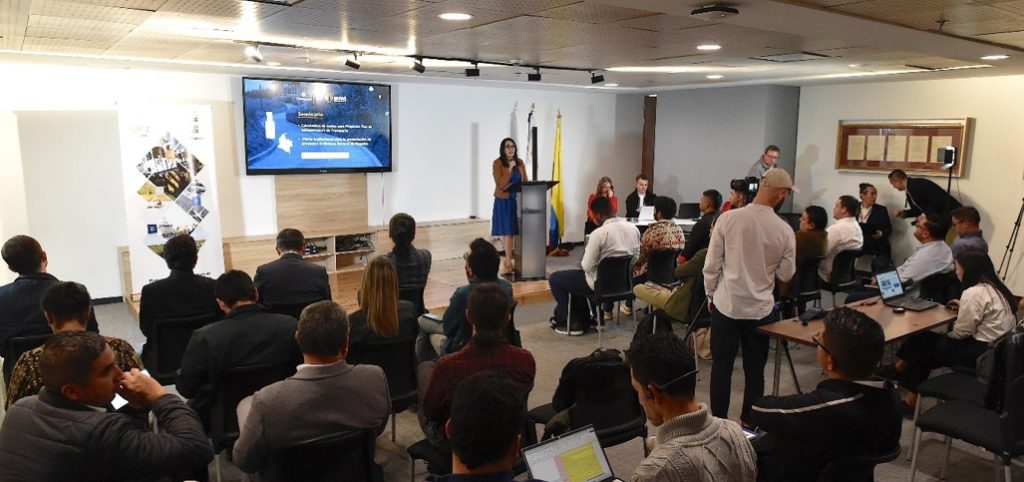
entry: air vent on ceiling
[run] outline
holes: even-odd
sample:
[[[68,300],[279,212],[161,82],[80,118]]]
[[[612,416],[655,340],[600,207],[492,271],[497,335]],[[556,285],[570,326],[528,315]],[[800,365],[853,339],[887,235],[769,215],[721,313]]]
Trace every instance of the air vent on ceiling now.
[[[752,59],[783,63],[798,62],[831,58],[830,56],[811,52],[797,52],[793,53],[769,55],[756,57],[752,57]]]
[[[728,18],[739,14],[739,10],[735,8],[719,4],[709,4],[691,11],[690,15],[692,17],[710,21]]]

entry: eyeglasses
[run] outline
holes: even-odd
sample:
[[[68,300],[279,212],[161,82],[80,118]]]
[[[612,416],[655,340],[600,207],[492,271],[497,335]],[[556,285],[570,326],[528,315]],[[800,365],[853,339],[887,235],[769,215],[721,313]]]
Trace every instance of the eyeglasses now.
[[[834,354],[831,353],[828,349],[823,343],[818,335],[812,335],[811,340],[817,347],[821,347],[826,353],[834,359],[836,358]]]

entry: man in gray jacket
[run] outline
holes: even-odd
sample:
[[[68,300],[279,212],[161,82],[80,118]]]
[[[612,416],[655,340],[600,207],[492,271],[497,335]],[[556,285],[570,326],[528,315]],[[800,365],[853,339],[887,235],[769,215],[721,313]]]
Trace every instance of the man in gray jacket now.
[[[736,482],[753,481],[756,477],[756,459],[754,450],[737,423],[712,416],[707,406],[694,400],[697,370],[693,356],[680,338],[671,332],[659,332],[635,339],[626,355],[632,376],[632,383],[649,421],[658,428],[655,446],[648,457],[640,463],[631,478],[631,482]]]
[[[117,367],[114,354],[102,336],[91,332],[68,331],[55,334],[45,343],[38,367],[45,385],[39,395],[22,398],[8,411],[0,429],[0,479],[6,482],[38,481],[151,480],[170,476],[179,479],[186,473],[205,470],[213,455],[198,417],[179,397],[167,393],[159,383],[135,369],[125,374]],[[118,392],[129,402],[126,411],[150,408],[157,419],[162,431],[154,434],[136,417],[112,411],[111,403]]]
[[[375,365],[349,365],[346,361],[349,345],[349,322],[346,312],[334,301],[320,301],[305,308],[300,317],[296,339],[303,354],[304,362],[292,377],[270,385],[242,400],[237,410],[241,434],[233,448],[234,462],[245,473],[259,473],[267,468],[268,457],[279,449],[356,429],[373,428],[382,433],[391,409],[388,385],[383,370]]]

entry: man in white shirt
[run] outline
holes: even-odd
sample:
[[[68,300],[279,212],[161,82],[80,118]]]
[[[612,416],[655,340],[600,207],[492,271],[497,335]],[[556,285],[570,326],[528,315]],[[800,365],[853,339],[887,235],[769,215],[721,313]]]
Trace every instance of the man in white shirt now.
[[[552,327],[557,332],[574,336],[582,335],[586,327],[576,315],[566,330],[566,319],[568,312],[569,293],[576,295],[589,295],[593,293],[599,262],[608,257],[629,255],[635,262],[639,252],[640,236],[638,229],[624,218],[613,217],[610,200],[605,197],[597,197],[591,206],[599,228],[592,232],[586,246],[581,264],[582,269],[557,271],[549,277],[549,285],[556,301],[555,317],[552,321]],[[573,311],[582,315],[590,312],[584,296],[575,296]]]
[[[745,385],[741,423],[748,420],[752,402],[764,394],[764,370],[768,355],[769,338],[755,331],[757,326],[772,321],[775,304],[773,292],[777,278],[786,283],[796,274],[794,230],[773,210],[784,201],[791,191],[795,191],[791,178],[786,171],[776,168],[768,171],[761,180],[760,188],[752,204],[740,209],[731,210],[721,215],[712,234],[703,273],[712,315],[711,336],[712,365],[710,395],[712,415],[727,419],[731,389],[731,376],[737,351],[742,344]]]
[[[926,278],[934,274],[952,272],[954,268],[953,258],[951,249],[944,241],[948,228],[937,214],[929,213],[918,216],[913,235],[921,244],[905,262],[896,269],[901,281],[905,284],[909,279],[914,281],[913,287],[907,293],[913,296],[918,296],[920,291],[920,283]]]
[[[827,240],[826,257],[819,263],[818,274],[827,283],[831,274],[835,257],[842,251],[862,249],[864,242],[863,232],[854,215],[857,211],[859,203],[856,199],[848,195],[839,197],[834,207],[833,214],[836,222],[827,228]]]

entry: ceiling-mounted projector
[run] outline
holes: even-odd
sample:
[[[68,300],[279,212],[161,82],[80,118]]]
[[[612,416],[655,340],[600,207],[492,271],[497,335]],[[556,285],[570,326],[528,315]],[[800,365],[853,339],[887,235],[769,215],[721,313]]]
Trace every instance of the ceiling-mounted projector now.
[[[690,16],[704,20],[719,20],[731,17],[739,14],[739,10],[735,8],[718,4],[711,4],[692,10]]]

